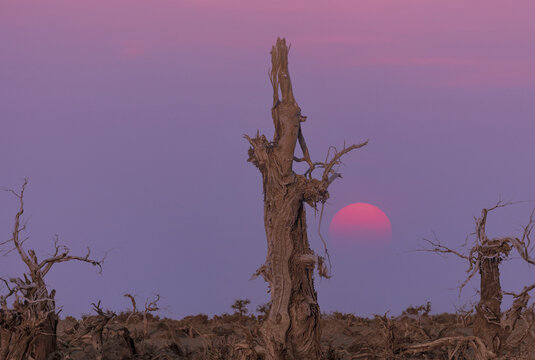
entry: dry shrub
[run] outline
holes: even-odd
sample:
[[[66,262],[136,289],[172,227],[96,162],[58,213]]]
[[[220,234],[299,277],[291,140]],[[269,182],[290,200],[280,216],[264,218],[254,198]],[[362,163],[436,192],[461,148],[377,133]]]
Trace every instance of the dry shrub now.
[[[338,320],[349,321],[347,320],[354,321],[358,321],[357,317],[354,314],[350,313],[344,313],[336,311],[333,312],[329,314],[324,314],[323,313],[322,318],[326,318]]]
[[[183,318],[183,319],[179,321],[181,324],[188,325],[204,325],[208,324],[209,320],[209,319],[208,315],[201,313],[200,314],[187,316]]]
[[[263,322],[266,318],[268,314],[271,307],[271,301],[268,302],[263,304],[258,305],[256,309],[256,312],[260,314],[257,317],[258,322]]]
[[[419,317],[420,316],[428,316],[431,310],[431,303],[427,300],[426,304],[418,306],[410,306],[405,310],[402,313],[402,315],[411,315]]]
[[[240,315],[242,316],[246,316],[248,312],[247,305],[248,305],[252,302],[248,299],[237,299],[231,306],[231,308],[235,310],[234,314]]]

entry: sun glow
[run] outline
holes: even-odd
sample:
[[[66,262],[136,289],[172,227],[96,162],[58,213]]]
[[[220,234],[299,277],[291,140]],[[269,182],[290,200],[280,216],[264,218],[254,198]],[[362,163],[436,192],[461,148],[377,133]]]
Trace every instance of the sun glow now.
[[[372,247],[379,246],[381,247],[389,245],[392,235],[392,229],[390,221],[385,213],[380,209],[373,205],[365,203],[354,203],[343,208],[335,214],[330,224],[329,231],[331,239],[336,246],[355,246]]]

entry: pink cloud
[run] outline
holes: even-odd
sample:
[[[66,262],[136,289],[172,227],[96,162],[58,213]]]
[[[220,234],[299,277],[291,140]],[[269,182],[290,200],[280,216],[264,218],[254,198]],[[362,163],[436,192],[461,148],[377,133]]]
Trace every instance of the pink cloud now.
[[[348,45],[358,45],[381,44],[386,44],[392,42],[392,39],[386,37],[372,36],[357,35],[353,36],[341,35],[327,35],[305,36],[298,36],[294,38],[294,42],[299,43],[305,45],[315,44],[319,44],[323,45],[325,44]]]
[[[472,87],[499,86],[504,87],[522,85],[531,85],[535,84],[535,70],[531,64],[521,62],[501,63],[494,63],[490,62],[477,67],[473,72],[460,76],[456,76],[444,82],[443,85],[450,87],[461,87],[465,88]]]
[[[139,41],[133,40],[127,40],[129,41],[124,41],[120,46],[120,53],[121,57],[126,58],[132,59],[136,58],[140,56],[146,52],[146,50]]]
[[[13,54],[35,54],[36,49],[42,49],[41,54],[60,61],[104,61],[110,57],[125,59],[135,59],[147,54],[148,48],[155,59],[216,47],[230,56],[266,54],[278,35],[283,36],[293,45],[292,56],[307,57],[307,63],[316,66],[331,65],[349,72],[364,66],[376,66],[400,74],[390,78],[398,80],[416,81],[409,76],[424,69],[419,79],[447,86],[477,86],[484,83],[532,83],[534,77],[530,66],[517,66],[518,59],[535,60],[535,52],[529,37],[535,30],[531,15],[535,9],[535,2],[519,0],[506,6],[499,0],[475,0],[471,6],[460,0],[437,2],[426,0],[342,0],[334,2],[323,0],[275,0],[266,2],[257,0],[160,0],[157,5],[143,0],[76,1],[60,0],[22,2],[8,0],[0,13],[0,21],[10,27],[8,39],[13,42]],[[24,41],[16,41],[29,33],[37,35]],[[504,65],[491,65],[500,62]]]
[[[421,57],[419,58],[379,58],[371,61],[372,64],[391,65],[414,66],[458,66],[475,65],[479,63],[473,60],[461,58],[432,57]]]

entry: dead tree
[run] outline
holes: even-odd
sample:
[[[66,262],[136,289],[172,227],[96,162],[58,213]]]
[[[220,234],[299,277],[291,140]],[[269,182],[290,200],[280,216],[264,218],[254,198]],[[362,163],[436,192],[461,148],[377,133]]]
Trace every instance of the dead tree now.
[[[89,317],[85,319],[84,324],[84,330],[81,335],[89,334],[90,332],[93,347],[97,353],[97,360],[102,360],[103,354],[104,337],[103,334],[104,330],[107,325],[116,315],[115,313],[109,310],[104,311],[101,307],[101,303],[99,300],[97,304],[92,303],[93,308],[97,315],[96,317]]]
[[[332,147],[335,153],[324,162],[312,162],[306,144],[300,124],[306,120],[294,97],[288,67],[288,47],[284,39],[277,39],[276,45],[272,47],[271,54],[272,67],[269,76],[273,89],[272,117],[274,124],[274,136],[272,142],[259,133],[253,138],[245,136],[250,145],[248,161],[254,164],[261,172],[263,184],[264,202],[264,220],[268,249],[266,261],[257,271],[255,276],[262,275],[269,284],[272,304],[266,319],[262,325],[262,331],[268,359],[318,359],[321,355],[319,318],[320,312],[313,280],[313,271],[317,263],[320,275],[328,274],[322,257],[318,256],[310,249],[306,228],[306,215],[304,202],[315,208],[318,203],[323,203],[329,198],[328,187],[339,174],[335,172],[334,167],[339,164],[341,156],[352,150],[365,146],[367,142],[346,147],[339,151]],[[304,174],[298,174],[293,171],[293,162],[307,161],[309,168]],[[298,141],[304,157],[299,158],[293,155]],[[319,179],[313,178],[312,174],[315,168],[320,168],[324,171]]]
[[[83,351],[82,347],[75,345],[83,343],[83,338],[89,335],[91,339],[91,343],[96,353],[95,360],[102,360],[104,353],[104,346],[107,336],[103,336],[106,329],[108,336],[110,331],[117,333],[124,339],[132,355],[135,355],[135,348],[134,343],[130,336],[127,328],[116,324],[109,325],[112,320],[118,315],[110,310],[103,310],[101,306],[101,300],[96,303],[91,304],[96,315],[84,315],[81,321],[77,323],[70,329],[65,331],[62,343],[63,347],[66,348],[63,352],[69,354],[78,351]]]
[[[128,316],[125,322],[127,324],[132,317],[137,316],[138,312],[137,308],[137,304],[134,296],[128,293],[124,294],[124,297],[128,297],[131,301],[132,305],[132,310],[130,314]]]
[[[144,336],[147,337],[148,335],[148,314],[159,310],[158,302],[160,301],[160,295],[156,294],[155,298],[152,300],[147,299],[145,303],[145,307],[143,313],[143,320]]]
[[[70,255],[67,247],[58,244],[57,236],[54,245],[54,252],[52,256],[40,261],[33,249],[26,251],[22,245],[26,239],[21,239],[21,234],[26,228],[21,219],[24,212],[24,192],[28,182],[26,178],[19,193],[8,190],[19,199],[19,209],[15,216],[15,222],[11,239],[1,244],[5,246],[9,244],[13,246],[8,252],[15,249],[28,270],[22,277],[15,277],[8,280],[2,279],[7,289],[7,294],[0,296],[0,303],[2,307],[0,315],[0,359],[20,360],[31,359],[48,359],[57,349],[57,329],[58,315],[55,304],[55,290],[48,291],[44,278],[56,263],[71,261],[82,261],[101,268],[102,261],[98,261],[90,259],[90,251],[83,257]],[[8,304],[10,298],[14,298],[11,309]]]
[[[486,233],[487,216],[490,211],[512,204],[499,202],[495,206],[489,209],[482,209],[481,216],[476,219],[475,242],[467,254],[449,248],[443,245],[438,240],[433,241],[425,239],[431,246],[430,251],[445,254],[453,254],[468,261],[469,265],[467,277],[460,287],[461,292],[464,287],[476,274],[480,273],[480,299],[476,307],[476,312],[473,325],[473,334],[482,340],[486,348],[498,355],[511,346],[508,340],[530,299],[529,292],[535,288],[535,284],[524,287],[521,293],[503,292],[500,281],[500,263],[510,255],[511,251],[515,249],[523,260],[535,266],[535,261],[531,256],[531,246],[530,233],[535,224],[534,219],[535,209],[531,214],[528,222],[524,229],[521,237],[508,237],[489,239]],[[514,299],[512,307],[503,314],[501,310],[503,295],[512,295]]]
[[[152,301],[147,298],[145,303],[145,307],[142,313],[137,310],[137,306],[136,301],[134,296],[128,293],[123,295],[131,300],[133,308],[132,312],[130,313],[125,322],[127,325],[131,318],[134,318],[140,316],[143,320],[143,334],[146,338],[148,335],[148,314],[160,310],[158,303],[160,300],[160,295],[156,294]]]

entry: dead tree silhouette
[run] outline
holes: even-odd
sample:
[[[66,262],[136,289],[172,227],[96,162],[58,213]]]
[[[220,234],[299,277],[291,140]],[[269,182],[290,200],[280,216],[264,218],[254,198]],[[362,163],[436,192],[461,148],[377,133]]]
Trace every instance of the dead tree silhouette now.
[[[367,142],[346,147],[339,151],[331,147],[326,162],[312,162],[306,144],[300,124],[307,119],[302,114],[293,93],[288,66],[288,48],[285,39],[277,39],[276,45],[272,47],[271,54],[272,67],[269,76],[273,89],[272,116],[274,124],[274,136],[272,142],[259,133],[253,138],[245,136],[250,145],[248,161],[254,164],[261,172],[263,184],[264,202],[264,220],[268,250],[265,264],[259,268],[254,276],[261,275],[269,284],[271,295],[271,307],[261,330],[266,348],[266,358],[274,360],[319,359],[321,355],[320,340],[320,312],[313,280],[313,271],[317,264],[319,276],[326,276],[327,272],[323,258],[317,255],[310,249],[307,233],[305,203],[315,208],[318,203],[323,203],[329,198],[328,187],[339,175],[334,169],[343,155],[353,150],[365,146]],[[306,161],[310,168],[303,174],[298,174],[293,171],[293,161]],[[303,154],[302,158],[295,157],[294,152],[298,141]],[[312,176],[315,168],[323,169],[322,176],[317,179]]]
[[[515,250],[521,258],[529,264],[535,265],[535,260],[531,255],[533,248],[531,244],[530,235],[535,223],[535,208],[532,212],[527,223],[524,227],[521,237],[503,237],[491,239],[486,234],[487,217],[490,212],[512,204],[500,202],[491,208],[482,209],[480,217],[476,219],[475,240],[473,245],[466,254],[446,247],[437,240],[424,239],[431,246],[428,251],[445,254],[453,254],[469,262],[468,275],[460,287],[461,291],[471,279],[479,273],[480,277],[480,300],[476,307],[476,312],[473,327],[473,334],[482,341],[489,354],[499,355],[515,346],[511,341],[510,337],[530,299],[529,292],[535,289],[535,284],[525,286],[520,293],[503,292],[500,280],[500,265],[502,261],[510,256],[511,251]],[[501,310],[503,295],[513,296],[514,300],[512,306],[503,314]]]
[[[25,251],[23,244],[27,238],[21,238],[21,234],[26,228],[21,219],[24,212],[24,193],[29,180],[25,179],[20,192],[7,190],[19,199],[19,209],[15,216],[15,222],[11,239],[0,244],[4,246],[13,245],[7,252],[15,250],[27,268],[27,272],[21,277],[13,277],[8,280],[0,279],[7,289],[7,294],[0,295],[0,304],[2,308],[0,312],[0,359],[20,360],[33,359],[46,360],[55,354],[57,349],[57,330],[58,316],[55,303],[55,290],[48,291],[45,281],[45,277],[54,265],[61,262],[74,261],[86,262],[101,269],[102,261],[91,260],[89,248],[86,256],[71,256],[68,247],[58,244],[57,237],[54,246],[54,252],[51,257],[39,261],[34,250]],[[11,309],[8,305],[8,300],[11,296],[15,298]]]

